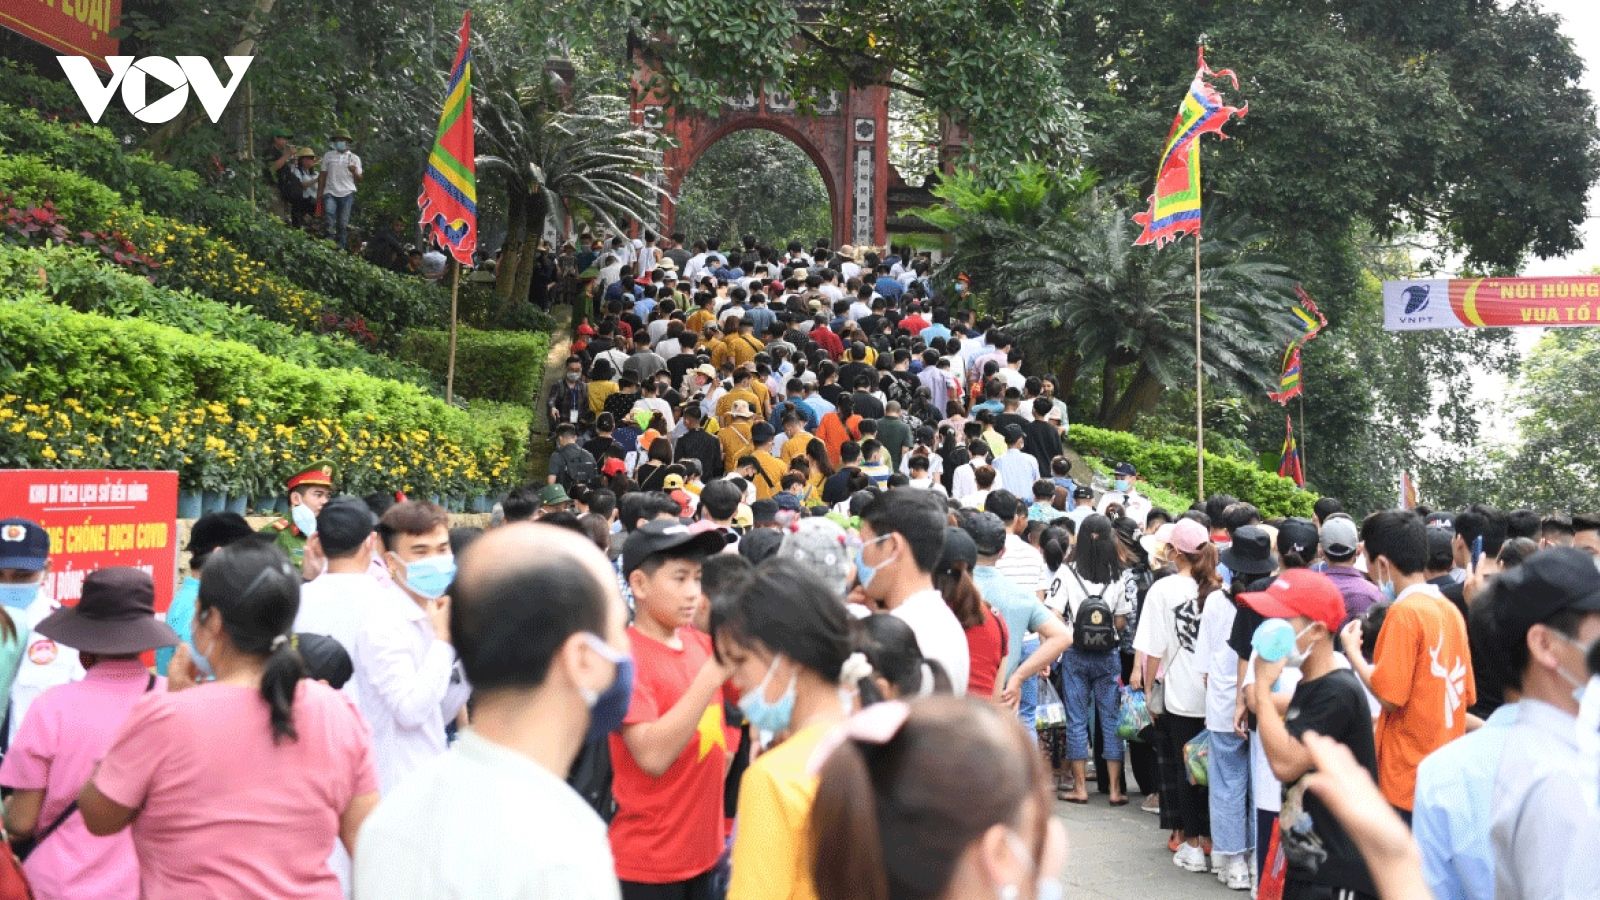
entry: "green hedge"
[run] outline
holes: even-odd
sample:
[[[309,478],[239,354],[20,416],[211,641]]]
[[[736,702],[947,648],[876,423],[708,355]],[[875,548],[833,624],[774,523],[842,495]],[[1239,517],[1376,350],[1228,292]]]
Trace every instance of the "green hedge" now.
[[[340,313],[360,316],[387,340],[411,326],[440,324],[447,312],[447,298],[438,286],[394,274],[338,251],[331,243],[290,228],[246,202],[220,194],[202,183],[194,173],[179,170],[121,146],[109,130],[89,125],[49,121],[32,110],[0,102],[0,150],[36,155],[56,166],[84,174],[140,204],[147,211],[203,226],[257,260],[271,263],[273,270],[303,289],[338,299]],[[258,177],[253,161],[244,166],[248,177]]]
[[[1082,455],[1100,457],[1107,460],[1131,462],[1146,481],[1179,495],[1196,496],[1196,448],[1189,444],[1145,441],[1126,433],[1073,424],[1068,431],[1068,442]],[[1205,476],[1208,495],[1226,493],[1255,504],[1265,517],[1284,516],[1310,516],[1317,495],[1296,487],[1293,481],[1245,462],[1207,452],[1205,456]]]
[[[482,331],[463,327],[458,329],[454,390],[458,396],[532,406],[540,389],[549,339],[549,334],[500,331]],[[402,337],[400,356],[409,363],[424,368],[441,384],[446,380],[449,339],[447,330],[412,329]]]
[[[481,403],[466,411],[447,405],[421,388],[364,374],[284,362],[247,345],[137,319],[116,319],[73,311],[30,289],[0,306],[0,465],[28,467],[176,468],[185,487],[264,497],[280,492],[283,479],[306,461],[328,456],[342,469],[340,487],[354,493],[401,489],[423,496],[467,498],[496,492],[522,482],[533,415],[528,407]]]
[[[436,388],[433,377],[423,368],[367,350],[348,337],[335,334],[307,334],[280,323],[267,320],[243,307],[210,300],[186,291],[157,287],[142,277],[102,263],[91,250],[55,246],[31,248],[0,244],[0,296],[36,289],[45,297],[81,312],[98,313],[113,317],[136,317],[179,329],[193,335],[206,335],[247,344],[264,353],[293,364],[359,370],[374,376],[412,383],[431,390]]]

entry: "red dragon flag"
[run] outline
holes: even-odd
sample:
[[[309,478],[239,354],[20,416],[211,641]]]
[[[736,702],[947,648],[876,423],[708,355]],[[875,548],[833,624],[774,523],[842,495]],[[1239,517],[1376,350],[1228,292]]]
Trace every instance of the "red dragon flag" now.
[[[420,224],[432,227],[432,241],[449,252],[461,265],[470,265],[477,245],[474,120],[471,90],[471,56],[469,44],[470,9],[464,14],[460,32],[460,40],[434,145],[429,156],[422,192],[418,201],[421,212]]]
[[[1221,129],[1234,115],[1243,116],[1248,112],[1248,104],[1242,108],[1227,106],[1218,91],[1208,82],[1208,78],[1228,78],[1237,90],[1239,80],[1230,69],[1215,73],[1206,65],[1202,47],[1199,54],[1199,67],[1174,121],[1159,162],[1155,186],[1148,210],[1134,215],[1134,220],[1145,228],[1134,244],[1139,245],[1154,243],[1159,247],[1188,233],[1198,233],[1201,225],[1201,189],[1199,136],[1210,132],[1226,139]]]

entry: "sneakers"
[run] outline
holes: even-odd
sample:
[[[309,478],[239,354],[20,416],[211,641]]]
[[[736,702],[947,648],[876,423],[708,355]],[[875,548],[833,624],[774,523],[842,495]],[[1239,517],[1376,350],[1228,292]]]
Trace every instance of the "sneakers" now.
[[[1159,814],[1161,810],[1159,794],[1152,793],[1146,797],[1140,807],[1141,811],[1154,814]]]
[[[1252,867],[1243,854],[1229,855],[1226,864],[1217,866],[1218,879],[1231,890],[1240,891],[1252,889]]]
[[[1207,872],[1209,868],[1206,855],[1201,848],[1185,843],[1178,848],[1173,857],[1174,864],[1183,869],[1190,872],[1202,873]]]

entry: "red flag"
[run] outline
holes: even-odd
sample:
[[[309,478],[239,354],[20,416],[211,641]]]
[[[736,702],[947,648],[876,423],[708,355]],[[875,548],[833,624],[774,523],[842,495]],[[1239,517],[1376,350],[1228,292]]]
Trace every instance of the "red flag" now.
[[[1289,400],[1302,394],[1300,340],[1290,343],[1284,356],[1282,372],[1280,376],[1280,392],[1269,393],[1270,399],[1286,405]]]
[[[1283,447],[1278,476],[1290,478],[1302,489],[1305,485],[1305,480],[1301,464],[1299,450],[1293,430],[1292,417],[1286,417],[1286,437]]]
[[[471,55],[469,43],[470,10],[464,13],[460,33],[460,43],[452,71],[435,143],[429,156],[422,192],[418,201],[421,212],[420,224],[432,226],[432,241],[449,252],[461,265],[470,265],[477,243],[474,122],[471,89]]]

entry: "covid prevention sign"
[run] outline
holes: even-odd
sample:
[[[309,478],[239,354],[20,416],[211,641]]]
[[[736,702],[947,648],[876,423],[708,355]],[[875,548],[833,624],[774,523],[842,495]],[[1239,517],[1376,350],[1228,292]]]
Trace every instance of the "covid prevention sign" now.
[[[119,43],[108,34],[119,26],[122,0],[0,0],[0,25],[62,53],[85,57],[98,69],[110,71],[106,58],[117,53]]]
[[[61,470],[0,470],[0,517],[22,517],[39,523],[49,535],[51,543],[50,567],[43,591],[59,602],[72,606],[81,597],[83,580],[88,573],[111,566],[129,566],[145,570],[154,579],[156,611],[165,611],[173,598],[177,556],[177,472],[164,471]]]
[[[1391,331],[1501,327],[1566,327],[1600,325],[1600,276],[1577,276],[1554,278],[1493,278],[1384,281],[1384,327]]]

